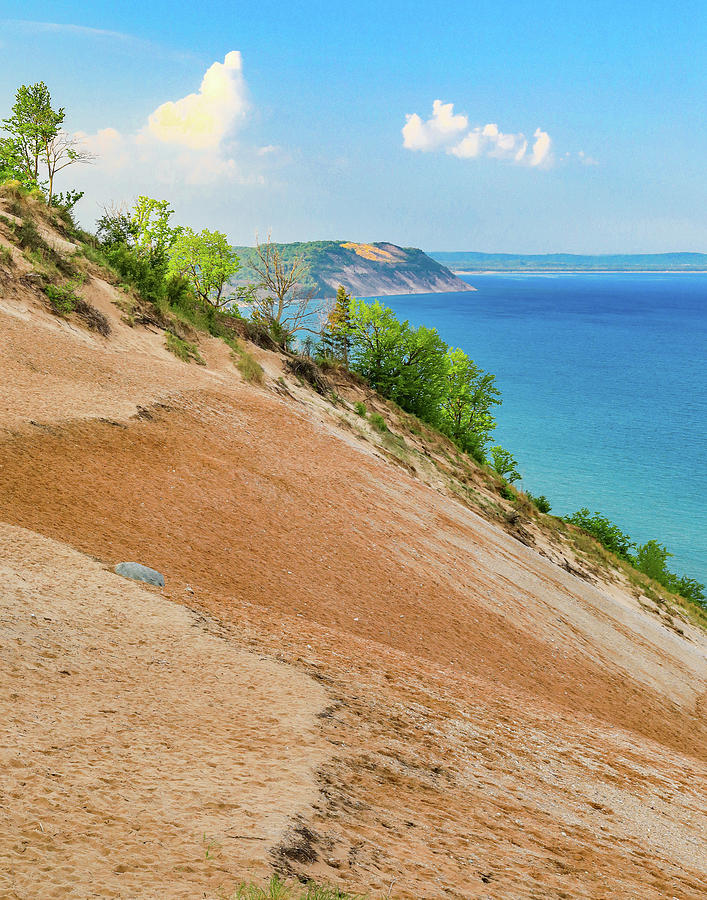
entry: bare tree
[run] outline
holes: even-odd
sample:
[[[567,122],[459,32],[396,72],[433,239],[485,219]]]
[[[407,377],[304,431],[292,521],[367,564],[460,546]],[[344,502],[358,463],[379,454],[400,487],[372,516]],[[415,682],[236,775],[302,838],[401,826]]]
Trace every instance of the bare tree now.
[[[44,160],[46,164],[49,179],[48,206],[53,204],[53,187],[55,175],[67,167],[76,163],[90,164],[96,159],[95,154],[80,150],[81,142],[75,137],[64,131],[57,131],[53,136],[49,136],[45,139],[44,150]]]
[[[319,335],[325,308],[325,301],[315,297],[315,288],[307,289],[302,284],[308,270],[308,265],[302,256],[297,255],[290,261],[285,260],[282,250],[268,238],[264,244],[256,239],[255,258],[250,262],[258,277],[250,303],[253,310],[253,317],[281,334],[285,343],[300,330]]]

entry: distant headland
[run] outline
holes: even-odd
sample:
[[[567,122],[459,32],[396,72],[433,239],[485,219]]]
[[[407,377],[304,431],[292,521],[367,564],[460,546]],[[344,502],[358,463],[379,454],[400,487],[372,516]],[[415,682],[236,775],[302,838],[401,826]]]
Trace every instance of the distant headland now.
[[[312,289],[318,297],[334,296],[339,285],[343,285],[349,293],[361,297],[430,293],[472,291],[476,290],[448,269],[444,263],[435,260],[418,248],[404,248],[388,242],[362,243],[347,241],[311,241],[276,245],[286,260],[301,257],[307,264],[307,274],[304,287]],[[255,250],[247,247],[236,247],[241,263],[238,280],[247,283],[256,279],[251,264]]]

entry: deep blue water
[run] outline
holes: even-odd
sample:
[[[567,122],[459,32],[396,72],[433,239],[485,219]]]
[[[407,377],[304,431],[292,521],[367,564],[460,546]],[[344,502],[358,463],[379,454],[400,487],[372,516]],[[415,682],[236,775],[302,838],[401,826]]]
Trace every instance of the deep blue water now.
[[[603,512],[640,543],[655,537],[675,555],[668,563],[673,570],[707,582],[707,437],[707,382],[705,378],[707,339],[707,275],[653,274],[593,275],[546,276],[476,275],[465,278],[478,292],[389,297],[382,300],[412,324],[435,326],[446,341],[465,350],[482,367],[495,374],[503,395],[494,439],[516,455],[523,478],[521,486],[549,498],[555,514],[568,514],[583,506]]]

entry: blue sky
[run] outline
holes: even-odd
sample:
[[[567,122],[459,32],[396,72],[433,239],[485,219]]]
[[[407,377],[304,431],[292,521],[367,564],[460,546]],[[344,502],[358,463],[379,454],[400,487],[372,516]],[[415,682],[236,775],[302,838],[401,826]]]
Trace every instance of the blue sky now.
[[[641,252],[707,249],[707,5],[703,2],[458,2],[274,3],[207,2],[188,6],[174,3],[34,2],[0,4],[0,115],[9,108],[18,83],[44,80],[67,113],[67,125],[100,155],[95,166],[72,170],[71,182],[86,189],[80,215],[90,225],[103,202],[129,200],[140,192],[171,199],[181,222],[224,230],[234,243],[251,243],[256,233],[284,240],[335,238],[390,241],[429,249],[529,252]]]

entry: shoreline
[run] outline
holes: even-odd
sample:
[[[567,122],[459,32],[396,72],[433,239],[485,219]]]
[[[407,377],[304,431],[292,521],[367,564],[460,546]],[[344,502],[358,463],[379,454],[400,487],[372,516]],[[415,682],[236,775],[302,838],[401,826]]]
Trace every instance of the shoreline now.
[[[479,275],[527,275],[532,276],[555,275],[603,275],[607,274],[618,275],[628,274],[651,275],[665,274],[674,275],[707,275],[707,270],[613,270],[609,269],[599,270],[566,269],[554,270],[537,270],[533,271],[521,270],[461,270],[449,269],[456,275],[474,276]]]

